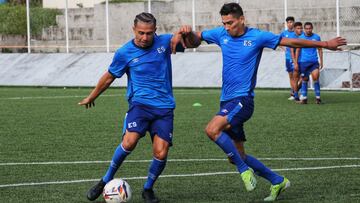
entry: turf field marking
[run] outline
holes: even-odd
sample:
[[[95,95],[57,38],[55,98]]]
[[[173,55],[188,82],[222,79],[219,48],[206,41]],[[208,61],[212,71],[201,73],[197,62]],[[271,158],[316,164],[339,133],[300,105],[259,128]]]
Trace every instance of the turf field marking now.
[[[25,97],[20,96],[16,97],[8,97],[0,98],[0,100],[21,100],[42,99],[58,99],[79,98],[84,98],[88,96],[89,95],[63,95],[61,96],[41,96],[29,97],[23,96]],[[205,91],[194,91],[191,89],[187,90],[180,90],[174,91],[174,95],[199,95],[216,94],[220,94],[220,89],[208,89]],[[257,92],[268,93],[272,93],[277,92],[275,93],[280,93],[289,92],[286,90],[265,90],[261,89],[259,90],[255,90],[255,94]],[[125,96],[125,92],[124,94],[105,94],[100,96],[103,97],[116,97],[121,96],[121,97]],[[335,93],[350,93],[347,91],[330,91],[328,92]]]
[[[62,181],[42,182],[22,183],[12,184],[8,184],[0,185],[0,188],[16,187],[25,186],[32,186],[47,185],[68,184],[74,183],[95,182],[99,180],[97,179],[83,179],[81,180]],[[341,168],[356,168],[360,167],[360,165],[344,165],[340,166],[335,166],[313,167],[292,168],[276,169],[272,169],[275,171],[293,171],[314,170],[334,169]],[[193,177],[206,176],[223,175],[232,174],[236,174],[239,172],[233,171],[229,172],[210,172],[206,173],[184,174],[161,175],[160,178],[167,178],[186,177]],[[140,176],[136,177],[124,177],[124,179],[128,180],[132,180],[147,179],[147,177],[143,176]]]
[[[108,160],[110,161],[66,161],[44,162],[18,162],[0,163],[0,166],[6,166],[25,165],[59,165],[80,164],[98,164],[109,163],[112,161]],[[301,161],[313,161],[334,160],[360,160],[360,157],[321,157],[319,158],[257,158],[260,160],[268,160],[273,161],[280,160]],[[214,158],[212,159],[170,159],[166,161],[171,162],[198,162],[217,161],[228,161],[228,159],[218,159]],[[125,162],[130,163],[143,163],[150,162],[153,160],[125,160]]]

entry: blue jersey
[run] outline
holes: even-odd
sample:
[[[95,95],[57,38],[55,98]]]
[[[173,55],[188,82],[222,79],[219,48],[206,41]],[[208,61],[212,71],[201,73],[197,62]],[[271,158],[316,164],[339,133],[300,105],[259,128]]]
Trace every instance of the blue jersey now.
[[[128,78],[127,87],[127,97],[130,105],[134,102],[152,106],[158,108],[175,108],[175,102],[172,90],[172,75],[171,56],[170,41],[173,35],[169,34],[165,34],[163,35],[155,35],[153,43],[150,47],[145,49],[137,46],[136,45],[133,40],[130,41],[116,51],[112,62],[108,70],[110,74],[117,78],[121,77],[126,73]]]
[[[268,32],[253,28],[245,28],[245,33],[238,37],[233,37],[228,34],[224,27],[220,27],[202,32],[202,39],[209,43],[214,43],[221,47],[223,60],[222,81],[222,86],[221,101],[226,101],[241,96],[254,96],[254,89],[256,85],[256,77],[258,68],[262,54],[263,48],[267,47],[274,49],[277,47],[281,40],[281,36]]]
[[[301,48],[301,52],[300,52],[298,61],[301,62],[318,62],[317,48]],[[307,36],[303,33],[299,38],[307,40],[317,41],[321,41],[321,40],[320,36],[314,33],[310,36]]]
[[[280,35],[281,37],[290,38],[296,38],[296,35],[294,31],[284,30]],[[291,55],[291,49],[290,47],[286,47],[286,50],[285,55],[286,59],[292,60]]]

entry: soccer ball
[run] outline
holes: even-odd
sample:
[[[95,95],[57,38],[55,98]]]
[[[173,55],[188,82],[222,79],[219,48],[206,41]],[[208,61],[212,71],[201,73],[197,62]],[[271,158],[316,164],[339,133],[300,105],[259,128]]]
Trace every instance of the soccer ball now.
[[[121,179],[113,179],[105,185],[103,192],[103,196],[106,202],[109,203],[121,203],[128,202],[130,201],[132,196],[132,192],[130,187],[128,183],[125,180]]]

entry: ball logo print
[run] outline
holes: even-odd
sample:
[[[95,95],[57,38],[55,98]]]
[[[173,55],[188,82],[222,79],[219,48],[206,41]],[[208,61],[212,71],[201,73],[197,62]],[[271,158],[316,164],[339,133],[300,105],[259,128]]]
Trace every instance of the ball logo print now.
[[[103,192],[103,196],[106,202],[107,203],[123,203],[131,201],[132,193],[130,186],[125,180],[121,179],[114,179],[105,185]]]

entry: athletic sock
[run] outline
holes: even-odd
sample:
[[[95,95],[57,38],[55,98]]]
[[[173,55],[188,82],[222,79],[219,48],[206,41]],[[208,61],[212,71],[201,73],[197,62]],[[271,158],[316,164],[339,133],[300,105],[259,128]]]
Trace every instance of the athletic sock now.
[[[297,91],[294,92],[294,97],[296,100],[299,99],[299,96]]]
[[[246,164],[241,158],[239,153],[229,136],[226,133],[222,132],[215,142],[227,155],[235,164],[239,172],[241,173],[249,169],[249,168]]]
[[[104,177],[103,176],[103,181],[106,183],[113,179],[114,176],[117,170],[125,159],[131,152],[126,150],[122,147],[122,143],[120,143],[116,149],[113,156],[112,160],[108,169]]]
[[[154,157],[150,166],[147,180],[144,185],[144,189],[152,189],[153,186],[156,180],[162,172],[164,170],[166,163],[166,159],[164,160],[160,160],[155,158]]]
[[[304,81],[302,82],[301,93],[305,100],[307,97],[308,83],[308,81]]]
[[[265,165],[254,157],[250,156],[251,155],[246,155],[245,163],[254,170],[255,174],[256,174],[266,179],[271,182],[272,185],[275,185],[280,183],[283,182],[284,178],[265,166]]]
[[[319,81],[315,81],[314,83],[314,87],[315,95],[317,99],[320,99],[320,86]]]

